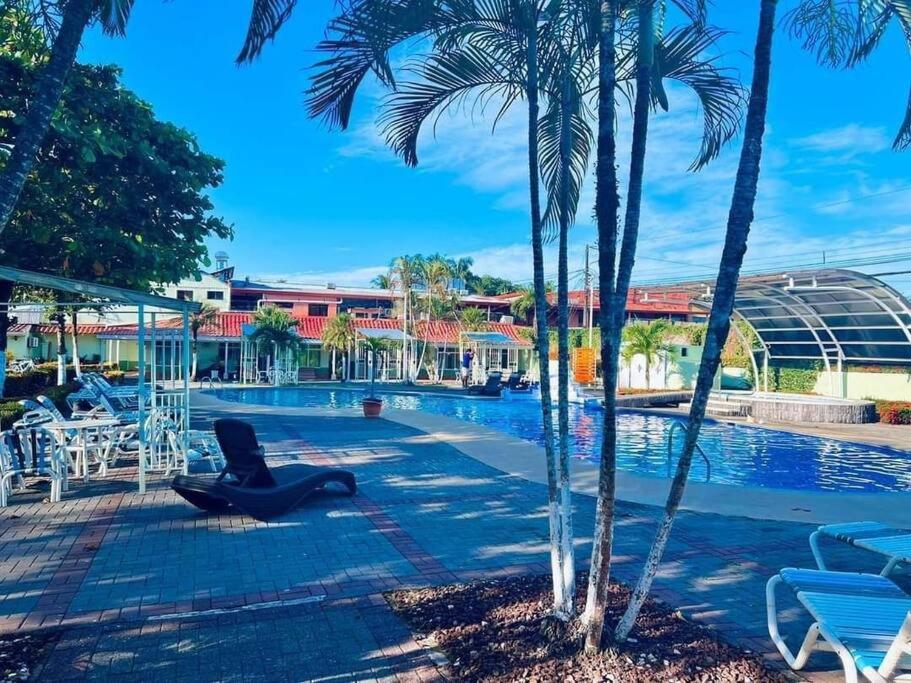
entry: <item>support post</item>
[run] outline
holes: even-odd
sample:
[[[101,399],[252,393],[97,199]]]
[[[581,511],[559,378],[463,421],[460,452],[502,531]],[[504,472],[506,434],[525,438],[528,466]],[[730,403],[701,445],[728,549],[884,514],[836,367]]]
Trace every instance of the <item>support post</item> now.
[[[144,315],[144,306],[139,303],[138,308],[137,348],[138,373],[138,421],[139,443],[138,465],[139,491],[143,495],[146,491],[146,470],[147,466],[146,457],[145,402],[145,338]],[[119,339],[118,341],[118,362],[119,360]]]
[[[183,316],[182,371],[183,387],[183,404],[181,446],[183,449],[183,474],[188,474],[189,428],[190,430],[190,386],[189,382],[190,358],[190,337],[189,314],[187,310],[183,310]]]

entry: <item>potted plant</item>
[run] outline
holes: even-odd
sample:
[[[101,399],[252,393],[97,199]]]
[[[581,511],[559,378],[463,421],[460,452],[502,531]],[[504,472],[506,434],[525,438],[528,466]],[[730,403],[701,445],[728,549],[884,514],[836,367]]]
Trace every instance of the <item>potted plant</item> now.
[[[380,415],[382,408],[382,399],[375,396],[375,383],[378,353],[386,347],[382,339],[375,338],[366,338],[365,343],[370,353],[371,357],[370,388],[369,395],[362,400],[362,406],[365,418],[374,418]]]

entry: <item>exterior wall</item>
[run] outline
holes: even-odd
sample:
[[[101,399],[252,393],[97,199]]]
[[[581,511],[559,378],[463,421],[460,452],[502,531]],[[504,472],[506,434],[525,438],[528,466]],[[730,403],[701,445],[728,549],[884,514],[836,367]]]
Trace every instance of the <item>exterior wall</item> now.
[[[824,371],[819,374],[813,393],[824,395],[833,395],[853,399],[865,399],[869,398],[887,400],[911,401],[911,372],[901,373],[877,373],[857,372],[831,373]]]
[[[647,388],[645,374],[645,358],[642,354],[634,356],[630,363],[625,363],[621,358],[619,381],[620,388],[646,389],[692,389],[695,383],[702,354],[702,346],[675,346],[675,352],[670,359],[663,355],[656,361],[651,363],[650,372],[650,384]]]
[[[177,292],[189,292],[193,301],[209,305],[219,310],[228,311],[231,306],[231,288],[229,284],[208,274],[202,274],[199,281],[189,278],[183,280],[176,284],[164,286],[163,295],[172,298],[181,298]]]
[[[56,360],[57,339],[55,334],[41,334],[39,335],[23,335],[11,336],[8,341],[8,350],[18,359],[30,358],[34,360]],[[94,335],[78,335],[80,358],[91,360],[95,357],[103,360],[104,352],[103,343]],[[66,335],[66,344],[67,358],[72,360],[72,335]],[[34,348],[28,348],[28,336],[39,337],[39,345]]]

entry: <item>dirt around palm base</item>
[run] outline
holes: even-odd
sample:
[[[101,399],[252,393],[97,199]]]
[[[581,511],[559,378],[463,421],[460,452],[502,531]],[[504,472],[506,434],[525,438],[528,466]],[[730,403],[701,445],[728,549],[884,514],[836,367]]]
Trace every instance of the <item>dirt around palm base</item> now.
[[[609,681],[624,683],[640,681],[782,682],[788,680],[779,673],[765,668],[758,657],[725,643],[709,631],[690,622],[656,601],[646,602],[632,639],[620,648],[608,643],[602,655],[592,656],[581,653],[581,639],[570,632],[552,640],[547,634],[553,622],[547,618],[551,585],[547,576],[513,578],[387,593],[387,600],[397,614],[410,626],[418,642],[442,652],[448,660],[443,674],[460,681]],[[628,599],[629,590],[613,584],[606,625],[616,624]],[[580,610],[584,603],[585,577],[580,577],[577,601]]]

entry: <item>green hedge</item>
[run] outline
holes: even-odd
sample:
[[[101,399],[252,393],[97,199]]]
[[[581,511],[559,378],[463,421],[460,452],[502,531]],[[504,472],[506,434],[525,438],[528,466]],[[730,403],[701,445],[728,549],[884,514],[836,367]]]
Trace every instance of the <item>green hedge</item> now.
[[[65,414],[69,414],[69,408],[65,400],[68,395],[79,388],[76,383],[69,383],[65,385],[46,387],[32,395],[24,398],[33,399],[37,396],[43,394],[53,401],[58,408]],[[5,399],[0,402],[0,430],[10,429],[14,423],[22,417],[27,410],[17,402],[22,399]]]
[[[821,364],[817,361],[811,361],[801,362],[797,361],[792,363],[769,365],[769,391],[788,393],[807,394],[813,393],[821,370]]]

